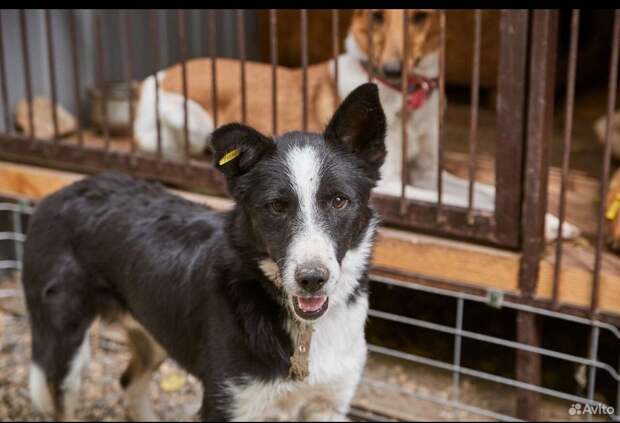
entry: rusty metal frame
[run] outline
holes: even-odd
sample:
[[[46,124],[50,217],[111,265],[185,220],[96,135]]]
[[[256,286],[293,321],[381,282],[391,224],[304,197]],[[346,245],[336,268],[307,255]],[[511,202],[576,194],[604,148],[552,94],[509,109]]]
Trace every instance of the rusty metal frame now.
[[[441,203],[432,204],[400,197],[374,196],[374,203],[388,224],[514,249],[519,248],[520,232],[519,221],[521,212],[518,207],[522,193],[522,170],[518,166],[522,145],[518,140],[524,127],[523,102],[524,67],[527,47],[523,38],[527,28],[527,10],[503,10],[502,19],[500,68],[509,72],[499,72],[498,89],[498,119],[497,168],[502,170],[496,172],[497,185],[496,208],[494,213],[482,212]],[[103,126],[106,153],[97,156],[96,151],[84,150],[81,129],[78,133],[79,146],[69,146],[59,142],[57,151],[50,151],[42,140],[29,142],[28,138],[4,135],[0,136],[0,157],[26,162],[41,161],[31,154],[35,150],[44,149],[48,166],[91,172],[111,167],[146,177],[170,181],[158,171],[163,166],[182,169],[173,179],[179,185],[197,187],[215,192],[224,192],[221,178],[216,178],[216,172],[203,170],[211,165],[189,159],[188,125],[187,116],[184,121],[185,146],[184,163],[173,164],[161,157],[161,146],[158,140],[158,158],[151,158],[136,154],[133,146],[128,154],[132,160],[125,160],[124,154],[111,151],[106,112],[104,107]],[[183,11],[177,10],[178,30],[176,36],[180,50],[184,94],[188,91],[185,61],[187,48],[187,23]],[[300,106],[305,113],[308,109],[307,88],[307,12],[302,10],[300,23],[304,82],[301,88],[304,100]],[[273,73],[272,84],[276,83],[277,47],[276,27],[278,13],[274,9],[270,13],[270,36]],[[105,96],[103,68],[106,61],[104,48],[98,48],[96,84]],[[73,28],[72,41],[74,60],[74,84],[77,90],[80,76],[77,66],[77,40]],[[95,15],[95,39],[98,46],[103,47],[101,16],[99,10]],[[236,27],[240,37],[244,35],[242,10],[236,12]],[[31,79],[27,57],[28,50],[25,44],[25,85],[30,89]],[[151,12],[150,31],[154,34],[153,43],[159,44],[154,12]],[[239,37],[241,52],[241,75],[245,76],[244,68],[245,44]],[[208,20],[210,37],[215,34],[215,20],[212,11]],[[277,87],[273,86],[272,106],[276,109]],[[19,11],[23,30],[25,30],[26,11]],[[126,78],[131,77],[131,63],[125,63]],[[128,41],[127,18],[125,15],[124,42]],[[277,117],[273,113],[273,132],[277,133]],[[445,31],[445,11],[441,11],[443,34]],[[210,55],[215,58],[215,45],[210,43]],[[130,58],[129,46],[125,46],[125,57]],[[23,150],[20,143],[29,144],[31,149]],[[216,92],[216,77],[213,71],[213,87]],[[475,160],[475,145],[470,160]],[[477,30],[479,38],[480,24],[478,16]],[[154,62],[157,67],[160,59],[155,57]],[[473,166],[470,162],[470,174],[473,174]],[[300,123],[307,125],[307,117]],[[242,120],[246,114],[243,105]],[[86,161],[82,160],[83,155],[90,158]],[[153,163],[154,169],[149,169],[149,163]],[[197,175],[214,175],[198,178]],[[337,20],[337,10],[332,18]],[[240,92],[245,93],[243,83]],[[75,18],[71,15],[72,27]],[[477,124],[472,120],[472,129]],[[475,82],[478,75],[472,75]]]
[[[498,77],[497,120],[496,193],[495,220],[499,242],[520,245],[521,212],[520,207],[523,194],[523,149],[526,120],[527,55],[528,49],[529,14],[527,10],[517,10],[509,11],[503,10],[501,17],[501,31],[499,67]],[[499,173],[497,169],[503,169]]]
[[[539,265],[544,249],[544,229],[547,204],[549,157],[549,147],[552,139],[558,16],[558,12],[553,10],[536,10],[531,12],[531,44],[528,79],[529,83],[525,164],[524,193],[522,227],[523,241],[522,245],[523,255],[521,259],[519,277],[519,287],[524,298],[532,298],[538,281]],[[515,368],[517,380],[534,385],[540,385],[541,377],[541,356],[525,351],[517,351]],[[539,330],[535,314],[518,311],[516,325],[518,342],[536,347],[541,345]],[[527,420],[538,420],[539,394],[524,390],[519,393],[517,400],[517,417]]]
[[[523,194],[524,169],[522,164],[524,136],[526,127],[526,80],[527,70],[529,14],[527,10],[501,10],[499,71],[498,78],[496,161],[496,198],[495,211],[492,213],[474,210],[469,207],[464,208],[451,206],[443,203],[435,204],[404,198],[374,194],[374,203],[385,222],[397,226],[435,234],[454,237],[511,249],[519,249],[521,245],[521,201]],[[470,156],[470,175],[474,175],[473,166],[476,156],[474,144]],[[475,86],[477,74],[471,75]],[[475,135],[475,120],[471,125]],[[478,42],[475,35],[474,52]],[[479,31],[479,21],[475,28]],[[475,70],[480,68],[474,63]],[[475,139],[470,138],[470,142],[474,143]]]
[[[541,48],[541,39],[527,36],[532,31],[558,31],[547,27],[546,21],[532,19],[538,14],[527,10],[501,10],[500,48],[497,108],[496,204],[494,213],[476,211],[472,206],[472,178],[475,173],[478,78],[481,18],[479,10],[475,16],[474,52],[473,63],[470,135],[470,182],[468,207],[456,207],[441,203],[434,204],[405,198],[374,194],[373,201],[385,223],[399,227],[484,243],[525,252],[520,286],[526,294],[533,292],[542,239],[542,225],[544,214],[547,161],[545,155],[546,147],[541,143],[550,127],[541,116],[549,116],[540,109],[539,100],[551,97],[550,85],[540,88],[528,87],[528,57],[531,49],[537,61],[556,54],[550,50],[540,54],[533,51]],[[161,141],[158,139],[158,156],[152,157],[129,153],[131,161],[122,153],[110,151],[106,117],[104,112],[105,154],[98,155],[97,150],[84,147],[82,129],[78,128],[78,146],[59,143],[54,151],[45,141],[8,133],[0,135],[0,158],[46,165],[89,173],[110,168],[187,187],[198,188],[215,193],[225,193],[223,178],[206,163],[189,159],[186,141],[184,163],[171,162],[161,156]],[[277,109],[276,73],[277,69],[277,10],[270,10],[270,34],[273,93],[272,108]],[[78,38],[75,26],[75,13],[70,13],[70,21],[75,97],[79,98]],[[26,25],[26,11],[19,11],[25,71],[24,83],[31,98],[27,36],[24,41]],[[213,10],[208,14],[209,55],[215,58],[215,16]],[[186,25],[183,12],[177,11],[179,26],[177,37],[182,51],[186,50]],[[547,80],[539,78],[545,70],[539,65],[529,70],[529,78],[540,84]],[[100,13],[95,13],[95,42],[102,45]],[[156,47],[160,41],[155,20],[156,12],[152,11],[150,25]],[[303,68],[307,67],[307,40],[301,32]],[[243,10],[236,11],[237,27],[243,35]],[[97,66],[96,84],[100,87],[103,83],[102,66]],[[300,25],[307,31],[307,11],[302,11]],[[215,60],[213,64],[212,87],[217,92]],[[97,61],[103,64],[105,60],[103,49],[98,49]],[[332,27],[338,19],[338,10],[332,12]],[[277,134],[277,117],[273,113],[273,132]],[[183,89],[187,92],[187,77],[183,71]],[[154,57],[154,71],[159,67],[160,57]],[[131,64],[126,63],[126,76],[130,78]],[[49,51],[50,69],[53,69],[53,52]],[[334,55],[338,52],[338,44],[335,38],[333,43]],[[301,106],[304,111],[308,109],[307,98]],[[241,51],[245,50],[244,42],[239,39]],[[302,93],[306,92],[307,80],[302,87]],[[183,131],[188,131],[186,118]],[[125,38],[129,38],[125,22]],[[3,90],[3,100],[9,95]],[[444,17],[442,29],[446,30]],[[554,60],[546,60],[550,66]],[[162,171],[162,166],[171,171]]]

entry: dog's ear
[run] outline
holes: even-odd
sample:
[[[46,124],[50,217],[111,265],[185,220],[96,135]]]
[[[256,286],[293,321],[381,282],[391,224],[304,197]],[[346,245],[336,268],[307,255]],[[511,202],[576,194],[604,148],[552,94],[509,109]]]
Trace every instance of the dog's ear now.
[[[213,151],[214,166],[222,172],[226,177],[233,177],[241,175],[250,170],[259,160],[268,151],[275,147],[274,141],[254,129],[244,125],[236,123],[232,123],[223,126],[214,131],[211,136],[210,144]]]
[[[386,126],[386,118],[380,102],[377,85],[373,83],[364,83],[351,92],[340,105],[334,114],[324,133],[326,142],[341,146],[361,158],[373,169],[378,171],[384,161],[386,154],[385,142]]]

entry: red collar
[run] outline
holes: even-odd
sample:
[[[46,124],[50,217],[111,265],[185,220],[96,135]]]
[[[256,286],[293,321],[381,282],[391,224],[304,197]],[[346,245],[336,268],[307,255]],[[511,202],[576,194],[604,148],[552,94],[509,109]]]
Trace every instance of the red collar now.
[[[409,76],[407,83],[407,94],[406,103],[409,110],[415,110],[423,106],[430,96],[433,90],[438,87],[438,78],[429,78],[414,74]],[[372,78],[392,89],[401,92],[402,88],[400,83],[394,83],[386,79],[376,72],[373,72]],[[368,73],[368,69],[364,64],[360,63],[363,69]]]

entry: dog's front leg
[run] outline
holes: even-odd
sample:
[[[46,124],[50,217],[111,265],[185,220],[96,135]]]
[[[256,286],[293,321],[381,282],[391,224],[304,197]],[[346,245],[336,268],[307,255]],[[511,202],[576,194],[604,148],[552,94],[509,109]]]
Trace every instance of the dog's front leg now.
[[[347,416],[351,402],[354,396],[361,377],[361,369],[359,372],[355,371],[345,377],[328,384],[322,385],[321,388],[315,391],[315,395],[310,396],[299,409],[299,420],[304,421],[348,421]]]

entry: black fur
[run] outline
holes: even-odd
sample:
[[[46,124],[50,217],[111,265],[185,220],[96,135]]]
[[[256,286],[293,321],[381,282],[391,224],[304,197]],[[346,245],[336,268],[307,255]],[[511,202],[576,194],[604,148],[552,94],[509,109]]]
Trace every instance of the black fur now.
[[[381,136],[385,131],[385,117],[372,108],[379,102],[376,87],[367,83],[350,95],[369,107],[369,114],[362,113],[345,101],[345,109],[337,112],[326,134],[288,133],[274,141],[243,125],[233,124],[218,129],[212,136],[216,166],[226,174],[230,191],[238,205],[230,212],[220,213],[168,193],[162,186],[137,180],[121,174],[108,173],[82,180],[51,195],[41,202],[32,217],[24,251],[23,281],[33,334],[33,360],[40,365],[53,385],[60,386],[68,370],[68,366],[94,317],[127,311],[148,330],[174,360],[202,381],[204,388],[202,418],[212,420],[226,419],[221,383],[233,377],[247,375],[264,380],[287,377],[292,344],[285,327],[288,316],[282,291],[263,275],[256,262],[269,256],[276,261],[283,257],[294,225],[294,218],[274,219],[265,206],[270,200],[284,196],[293,202],[282,169],[282,158],[293,145],[314,144],[324,159],[319,196],[329,197],[336,190],[351,199],[352,206],[338,215],[326,211],[321,218],[334,232],[338,247],[338,261],[350,249],[358,245],[374,212],[368,205],[370,191],[376,182],[385,151]],[[217,161],[232,148],[241,148],[241,155],[229,164],[218,166]],[[367,293],[364,279],[351,298]],[[368,127],[368,116],[376,120],[377,132]]]

